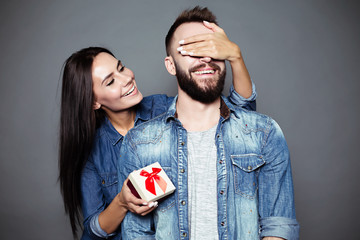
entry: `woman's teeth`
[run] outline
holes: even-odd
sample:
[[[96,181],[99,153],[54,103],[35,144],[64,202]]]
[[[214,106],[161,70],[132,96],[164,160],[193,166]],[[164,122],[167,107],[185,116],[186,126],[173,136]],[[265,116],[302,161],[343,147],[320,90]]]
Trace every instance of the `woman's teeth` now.
[[[204,70],[202,71],[196,71],[193,73],[198,74],[212,74],[216,71],[212,70]]]
[[[135,84],[134,86],[123,96],[127,96],[131,94],[135,89]]]

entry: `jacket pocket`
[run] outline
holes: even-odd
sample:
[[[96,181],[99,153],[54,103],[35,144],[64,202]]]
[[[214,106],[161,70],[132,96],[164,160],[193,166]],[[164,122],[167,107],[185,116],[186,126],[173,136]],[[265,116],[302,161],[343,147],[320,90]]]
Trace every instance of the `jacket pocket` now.
[[[117,173],[106,173],[104,174],[100,174],[100,177],[102,186],[106,188],[106,187],[110,187],[114,185],[117,185],[118,181]]]
[[[249,154],[231,155],[231,159],[233,167],[234,181],[235,193],[239,194],[244,197],[250,199],[254,199],[258,188],[258,178],[257,180],[259,170],[261,166],[266,164],[261,155],[255,154]]]
[[[105,174],[100,174],[100,178],[102,189],[102,193],[103,193],[105,198],[106,204],[110,204],[110,203],[117,194],[118,192],[118,180],[117,173],[103,173]]]

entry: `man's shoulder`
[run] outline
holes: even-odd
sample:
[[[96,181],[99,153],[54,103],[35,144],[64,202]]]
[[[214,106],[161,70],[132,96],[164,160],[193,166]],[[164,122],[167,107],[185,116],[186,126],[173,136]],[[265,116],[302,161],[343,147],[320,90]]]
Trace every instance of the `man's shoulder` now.
[[[130,129],[126,136],[127,138],[131,137],[132,139],[136,139],[136,141],[141,141],[145,139],[154,138],[155,138],[171,127],[171,125],[167,120],[168,116],[169,117],[167,112],[164,112],[156,117],[138,125],[134,128]]]
[[[241,118],[248,121],[253,121],[261,123],[262,122],[274,121],[273,118],[265,114],[258,112],[250,110],[237,106],[232,105],[231,109],[234,114],[236,117]]]
[[[166,106],[175,98],[173,97],[168,96],[165,94],[153,94],[155,95],[150,95],[143,98],[143,99],[140,103],[140,105],[148,105],[152,106],[154,105],[161,104]]]
[[[269,132],[273,130],[277,131],[281,131],[281,129],[279,125],[276,120],[275,120],[271,117],[265,114],[254,111],[248,110],[240,107],[234,106],[231,107],[232,112],[231,116],[237,123],[241,125],[248,131],[260,131],[269,133]]]

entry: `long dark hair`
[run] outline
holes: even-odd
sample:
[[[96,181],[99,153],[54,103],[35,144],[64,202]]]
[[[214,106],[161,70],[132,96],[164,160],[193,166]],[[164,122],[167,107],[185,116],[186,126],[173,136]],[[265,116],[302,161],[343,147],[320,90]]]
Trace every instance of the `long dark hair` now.
[[[69,214],[73,235],[76,236],[78,226],[81,226],[81,191],[80,186],[81,172],[91,152],[97,126],[99,126],[105,117],[104,111],[100,109],[95,111],[93,108],[94,102],[92,71],[93,60],[99,53],[104,52],[114,56],[110,51],[104,48],[96,47],[89,47],[74,53],[65,61],[64,66],[62,82],[61,107],[60,128],[59,165],[59,176],[61,192],[64,200],[65,211]]]

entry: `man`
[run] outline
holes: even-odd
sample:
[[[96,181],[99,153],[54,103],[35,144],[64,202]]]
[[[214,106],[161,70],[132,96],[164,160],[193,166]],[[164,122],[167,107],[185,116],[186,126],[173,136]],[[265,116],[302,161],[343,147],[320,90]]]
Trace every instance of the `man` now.
[[[231,66],[242,70],[242,77],[248,77],[240,50],[228,40],[224,32],[216,24],[216,19],[207,8],[196,7],[181,13],[170,29],[166,39],[167,56],[164,62],[169,73],[176,76],[178,81],[178,96],[169,108],[167,112],[129,131],[123,142],[120,160],[119,178],[121,182],[133,171],[158,161],[176,187],[176,192],[160,202],[158,208],[150,214],[143,217],[130,213],[125,218],[122,224],[122,234],[124,239],[264,239],[298,239],[298,224],[295,217],[292,180],[289,154],[285,139],[277,123],[269,117],[236,107],[221,95],[224,83],[226,69],[224,60],[229,60]],[[205,47],[209,42],[215,43],[212,48]],[[222,52],[220,46],[227,46]]]

